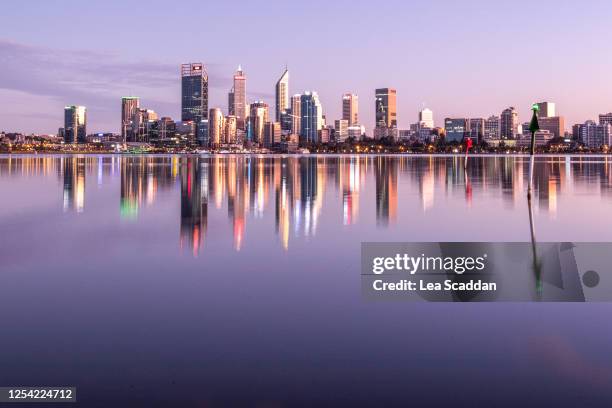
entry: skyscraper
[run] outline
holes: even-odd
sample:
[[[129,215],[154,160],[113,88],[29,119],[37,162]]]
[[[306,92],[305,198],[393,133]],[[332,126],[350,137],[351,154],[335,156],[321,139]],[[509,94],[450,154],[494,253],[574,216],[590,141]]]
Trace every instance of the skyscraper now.
[[[396,94],[396,90],[391,88],[381,88],[375,90],[375,111],[376,125],[374,131],[374,139],[388,138],[397,139],[397,117]]]
[[[510,107],[502,111],[500,118],[500,139],[515,139],[518,132],[518,127],[519,123],[518,114],[514,107]]]
[[[397,128],[397,117],[396,94],[396,90],[391,88],[381,88],[375,90],[375,107],[376,127],[385,128]]]
[[[556,116],[556,114],[555,103],[551,102],[538,102],[537,105],[539,109],[538,112],[538,117],[544,118],[547,117],[552,117]]]
[[[71,106],[66,106],[64,112],[64,139],[65,143],[73,144],[76,143],[86,143],[86,106],[77,106],[73,105]]]
[[[301,96],[300,103],[300,111],[301,121],[300,126],[301,130],[300,135],[300,142],[305,143],[318,143],[318,130],[323,127],[323,122],[322,107],[319,100],[317,92],[306,92]]]
[[[276,121],[279,122],[281,121],[281,112],[285,110],[289,109],[289,72],[286,67],[285,70],[279,79],[276,84],[275,95],[275,113]]]
[[[208,75],[202,63],[189,63],[181,65],[182,89],[182,102],[181,117],[182,121],[191,121],[198,123],[203,119],[208,119]]]
[[[418,112],[419,113],[418,117],[420,126],[423,127],[432,129],[434,128],[434,124],[433,113],[430,109],[426,108],[425,108]]]
[[[246,91],[246,77],[240,65],[233,77],[233,88],[232,92],[233,96],[233,108],[229,111],[232,115],[236,116],[238,125],[241,128],[243,128],[244,121],[247,116]]]
[[[209,133],[209,142],[211,146],[215,147],[222,143],[223,139],[224,129],[224,118],[221,109],[217,108],[211,108],[208,121]]]
[[[471,138],[473,143],[478,143],[482,141],[484,136],[485,120],[484,118],[470,118],[468,124],[469,133],[469,137]]]
[[[292,122],[292,126],[291,133],[295,135],[301,135],[301,94],[296,94],[291,97],[291,106]]]
[[[124,143],[128,140],[132,140],[132,135],[131,135],[134,117],[139,109],[139,97],[129,96],[127,97],[122,97],[121,116],[122,114],[121,125],[121,132],[122,140]]]
[[[268,104],[262,101],[256,101],[250,105],[249,123],[250,135],[251,139],[254,143],[262,145],[264,141],[264,127],[266,122],[269,122],[269,108]]]
[[[350,93],[344,93],[342,100],[342,119],[348,121],[348,126],[352,126],[359,123],[358,110],[358,96],[354,94]]]
[[[484,138],[489,139],[499,139],[499,132],[500,118],[496,116],[491,116],[485,120],[484,127]]]

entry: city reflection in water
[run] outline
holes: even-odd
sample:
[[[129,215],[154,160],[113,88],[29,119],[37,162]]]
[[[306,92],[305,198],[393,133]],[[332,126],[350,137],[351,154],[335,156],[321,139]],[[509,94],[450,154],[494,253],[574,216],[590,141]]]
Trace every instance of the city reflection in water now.
[[[466,209],[480,202],[498,198],[506,209],[524,205],[529,174],[529,157],[511,156],[472,156],[466,166],[462,157],[446,156],[218,156],[209,157],[185,156],[8,156],[0,157],[0,179],[57,174],[62,190],[62,211],[83,213],[90,204],[89,189],[104,188],[106,182],[120,180],[117,207],[121,220],[137,222],[141,208],[156,205],[160,194],[166,193],[180,200],[180,246],[197,255],[206,244],[210,211],[226,212],[232,232],[234,250],[241,251],[250,223],[275,215],[273,227],[281,248],[288,250],[292,237],[314,238],[321,225],[324,206],[335,206],[329,211],[344,228],[364,222],[364,211],[374,211],[375,221],[371,227],[386,229],[397,224],[403,204],[413,201],[418,202],[417,213],[408,214],[414,218],[433,210],[439,201],[451,200],[463,202]],[[564,194],[575,195],[578,191],[605,197],[612,192],[611,166],[607,158],[594,156],[570,157],[550,157],[538,157],[535,163],[533,182],[533,206],[552,220],[557,216],[559,197]]]

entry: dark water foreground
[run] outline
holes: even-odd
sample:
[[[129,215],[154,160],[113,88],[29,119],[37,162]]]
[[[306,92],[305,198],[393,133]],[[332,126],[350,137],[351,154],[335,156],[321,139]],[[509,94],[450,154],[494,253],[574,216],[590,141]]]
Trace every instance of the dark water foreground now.
[[[359,250],[362,241],[529,241],[530,233],[526,196],[528,166],[527,157],[473,157],[465,168],[462,157],[334,156],[275,157],[83,156],[0,156],[0,385],[75,385],[80,406],[273,407],[298,406],[560,406],[589,407],[610,406],[612,399],[612,306],[607,303],[568,304],[548,303],[416,303],[367,301],[361,294]],[[546,157],[538,157],[535,167],[533,212],[538,238],[543,241],[612,241],[612,163],[604,157]]]

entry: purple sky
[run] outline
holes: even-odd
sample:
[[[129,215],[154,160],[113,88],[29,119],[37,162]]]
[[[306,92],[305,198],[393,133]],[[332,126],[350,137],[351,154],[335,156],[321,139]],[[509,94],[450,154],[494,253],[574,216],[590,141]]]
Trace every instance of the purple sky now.
[[[79,104],[88,106],[89,131],[119,131],[120,96],[140,95],[141,105],[156,110],[159,114],[179,119],[180,105],[179,66],[181,62],[200,61],[207,63],[210,79],[210,105],[226,109],[232,72],[241,63],[248,77],[248,99],[273,102],[274,84],[286,63],[290,70],[290,93],[318,90],[329,123],[341,115],[341,93],[349,91],[359,94],[361,121],[371,130],[375,87],[397,87],[399,128],[409,127],[423,104],[433,110],[439,126],[445,116],[490,116],[511,105],[518,107],[521,121],[529,120],[529,105],[536,100],[556,101],[558,113],[566,116],[566,127],[612,110],[612,55],[609,50],[612,27],[604,18],[612,14],[612,2],[595,0],[580,2],[559,0],[498,2],[483,1],[318,1],[217,2],[194,0],[175,2],[151,1],[130,5],[124,1],[89,2],[66,0],[61,2],[29,1],[3,3],[0,30],[0,130],[53,133],[63,124],[63,105]]]

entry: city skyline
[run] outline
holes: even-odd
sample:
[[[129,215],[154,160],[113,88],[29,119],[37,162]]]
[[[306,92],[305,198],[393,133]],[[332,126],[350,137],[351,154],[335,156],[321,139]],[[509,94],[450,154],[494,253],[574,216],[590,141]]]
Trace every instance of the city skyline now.
[[[69,3],[7,5],[6,22],[0,30],[0,44],[2,63],[0,126],[3,130],[54,134],[62,123],[61,111],[66,104],[87,106],[91,132],[110,131],[119,133],[120,106],[116,101],[124,95],[138,95],[143,103],[163,116],[180,117],[180,90],[176,73],[178,65],[188,61],[201,61],[209,68],[210,106],[225,109],[235,67],[241,63],[249,80],[248,101],[262,100],[274,107],[274,85],[286,65],[291,72],[290,95],[307,90],[317,90],[329,122],[342,117],[341,96],[348,91],[361,98],[361,122],[370,130],[374,125],[374,113],[370,108],[373,89],[387,87],[397,88],[398,128],[407,128],[423,105],[433,109],[436,123],[442,123],[445,117],[487,117],[515,105],[521,122],[528,119],[530,103],[541,100],[555,101],[567,124],[584,122],[612,109],[612,86],[605,79],[612,62],[600,50],[605,48],[608,28],[594,24],[581,24],[581,30],[565,30],[563,24],[547,27],[552,46],[562,47],[563,51],[555,55],[543,52],[544,44],[534,40],[542,27],[524,27],[525,19],[593,22],[612,5],[597,1],[589,8],[544,1],[533,5],[518,0],[502,16],[500,8],[481,1],[471,2],[463,9],[444,1],[413,5],[390,2],[381,10],[361,3],[349,8],[343,3],[319,4],[324,19],[360,17],[364,23],[373,22],[384,14],[389,17],[385,25],[366,24],[374,29],[368,33],[345,25],[327,25],[311,34],[311,42],[303,42],[304,34],[290,28],[317,19],[317,2],[310,5],[283,5],[279,10],[286,33],[273,44],[266,39],[277,29],[264,23],[280,16],[251,17],[259,12],[250,4],[238,2],[236,20],[241,29],[226,38],[220,34],[231,15],[228,5],[187,3],[163,8],[151,2],[146,14],[153,19],[163,12],[169,19],[177,18],[188,9],[195,15],[213,15],[202,28],[201,37],[220,41],[196,41],[180,26],[172,32],[122,23],[125,18],[118,2],[110,1],[106,7],[93,6],[82,12],[99,23],[93,30],[80,19],[72,30],[54,30],[43,23],[49,18],[60,20],[74,16]],[[497,49],[505,45],[512,58],[501,64],[487,56],[494,45]],[[257,48],[237,39],[252,31],[262,35]],[[117,41],[119,35],[111,32],[118,24],[122,27],[121,38],[134,37],[134,41]],[[352,34],[333,43],[328,40],[343,30]],[[421,15],[407,27],[400,22],[413,15]],[[473,30],[452,30],[457,21]],[[538,60],[538,69],[534,71],[525,61]],[[389,41],[381,46],[380,37],[389,32]],[[495,15],[503,24],[486,24]],[[375,58],[381,53],[391,53],[392,58]],[[595,65],[581,62],[588,59],[599,61]],[[507,26],[522,26],[520,33]],[[477,53],[483,58],[465,57]],[[491,35],[481,36],[482,28]]]

